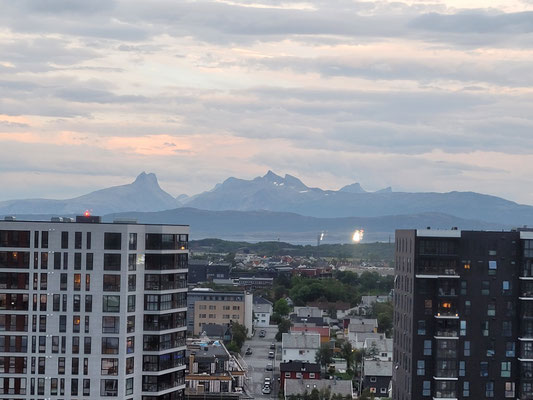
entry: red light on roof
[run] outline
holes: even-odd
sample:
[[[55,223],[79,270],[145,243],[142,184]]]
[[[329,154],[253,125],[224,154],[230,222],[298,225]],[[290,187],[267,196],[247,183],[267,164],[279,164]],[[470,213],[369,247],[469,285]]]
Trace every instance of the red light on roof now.
[[[89,210],[87,210],[84,212],[84,216],[86,217],[90,217],[91,215]]]

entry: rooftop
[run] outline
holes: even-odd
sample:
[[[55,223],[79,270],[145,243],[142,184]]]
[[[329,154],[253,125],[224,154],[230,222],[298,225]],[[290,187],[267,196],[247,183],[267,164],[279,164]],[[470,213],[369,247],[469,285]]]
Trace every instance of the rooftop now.
[[[292,395],[302,394],[306,392],[311,393],[315,388],[319,391],[324,390],[324,391],[329,390],[331,396],[335,394],[352,397],[353,393],[352,382],[349,380],[328,380],[320,379],[322,380],[306,379],[285,379],[285,399]]]
[[[392,377],[392,371],[393,361],[368,360],[364,360],[364,376],[379,376]]]
[[[321,369],[319,364],[299,361],[290,361],[292,362],[280,363],[280,372],[301,372],[320,373]]]
[[[301,349],[320,349],[320,336],[318,333],[304,332],[298,333],[282,333],[282,345],[283,349],[288,349],[292,348]]]

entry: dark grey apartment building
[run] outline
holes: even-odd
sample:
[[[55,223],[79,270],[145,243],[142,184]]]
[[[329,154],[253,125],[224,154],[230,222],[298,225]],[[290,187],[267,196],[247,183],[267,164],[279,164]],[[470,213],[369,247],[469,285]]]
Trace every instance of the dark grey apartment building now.
[[[397,230],[396,235],[396,273],[394,295],[394,337],[393,400],[440,399],[533,399],[533,231],[528,229],[504,232],[497,232],[423,229],[425,230]]]

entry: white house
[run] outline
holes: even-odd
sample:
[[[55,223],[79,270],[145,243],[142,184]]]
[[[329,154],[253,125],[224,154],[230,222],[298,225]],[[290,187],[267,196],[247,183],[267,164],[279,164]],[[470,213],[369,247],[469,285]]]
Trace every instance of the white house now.
[[[302,331],[300,332],[282,333],[282,362],[299,361],[315,363],[316,354],[320,348],[320,334],[316,333]]]
[[[254,297],[253,302],[253,310],[255,318],[254,321],[254,327],[268,327],[270,324],[270,318],[273,312],[273,304],[265,298],[261,297]]]

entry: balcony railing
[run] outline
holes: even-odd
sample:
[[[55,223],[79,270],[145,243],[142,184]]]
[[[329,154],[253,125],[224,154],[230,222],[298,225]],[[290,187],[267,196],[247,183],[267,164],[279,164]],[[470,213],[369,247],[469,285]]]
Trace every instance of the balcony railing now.
[[[458,337],[459,335],[459,333],[458,329],[450,329],[448,330],[438,330],[435,332],[435,336],[440,337]]]

